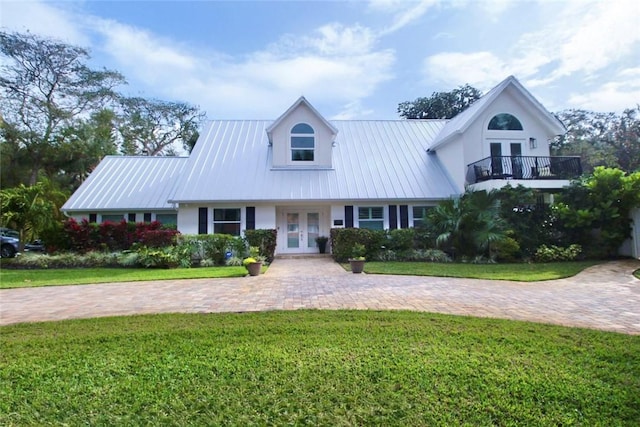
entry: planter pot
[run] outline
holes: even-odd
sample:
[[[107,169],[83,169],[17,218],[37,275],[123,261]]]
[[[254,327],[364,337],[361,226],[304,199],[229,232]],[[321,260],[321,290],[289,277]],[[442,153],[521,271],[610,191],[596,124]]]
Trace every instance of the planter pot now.
[[[261,271],[262,264],[261,262],[257,262],[255,263],[251,263],[246,265],[246,267],[248,271],[250,276],[257,276],[259,275]]]
[[[319,253],[321,254],[325,254],[326,252],[326,250],[327,242],[318,242]]]
[[[364,268],[365,260],[349,260],[352,272],[356,274],[362,273]]]

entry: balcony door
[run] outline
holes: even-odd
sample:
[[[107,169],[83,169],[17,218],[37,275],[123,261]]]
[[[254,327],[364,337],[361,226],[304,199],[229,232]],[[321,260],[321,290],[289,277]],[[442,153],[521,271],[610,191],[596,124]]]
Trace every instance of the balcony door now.
[[[510,152],[511,158],[511,164],[512,174],[514,179],[522,179],[523,177],[522,147],[522,143],[511,143],[510,146],[511,154]]]
[[[493,176],[499,176],[503,175],[502,154],[502,143],[496,143],[492,142],[490,145],[491,161],[491,172]]]

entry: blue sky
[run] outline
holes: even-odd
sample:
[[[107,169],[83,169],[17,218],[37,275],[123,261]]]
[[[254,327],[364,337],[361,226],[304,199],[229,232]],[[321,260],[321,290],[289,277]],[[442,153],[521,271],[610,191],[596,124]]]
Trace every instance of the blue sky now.
[[[130,84],[120,90],[130,95],[187,102],[201,106],[209,118],[244,119],[274,119],[302,94],[329,119],[397,119],[397,103],[441,91],[448,91],[467,83],[485,92],[511,74],[516,76],[551,112],[569,108],[619,112],[640,103],[640,2],[633,0],[592,1],[588,0],[483,0],[417,1],[393,0],[349,1],[28,1],[0,0],[0,25],[4,31],[27,31],[91,48],[93,66],[114,69],[124,74]]]

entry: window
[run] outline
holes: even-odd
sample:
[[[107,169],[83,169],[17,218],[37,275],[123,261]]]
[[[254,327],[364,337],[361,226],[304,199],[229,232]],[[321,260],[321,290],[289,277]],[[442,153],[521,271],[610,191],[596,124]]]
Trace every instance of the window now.
[[[177,214],[156,214],[156,221],[160,222],[163,226],[177,226]]]
[[[291,129],[291,161],[314,161],[315,137],[313,128],[309,125],[305,123],[298,123]]]
[[[375,230],[384,230],[384,220],[383,207],[359,207],[358,212],[359,228],[365,228]]]
[[[234,208],[230,209],[214,209],[214,234],[227,234],[236,236],[240,236],[241,218],[241,210],[238,208]]]
[[[109,221],[107,222],[112,222],[117,223],[121,222],[124,218],[122,214],[114,215],[105,215],[103,214],[101,219],[103,223]]]
[[[490,121],[488,126],[488,130],[511,130],[522,131],[523,129],[521,122],[514,116],[510,114],[506,113],[502,113],[494,116]]]
[[[429,210],[433,208],[433,206],[413,206],[412,210],[413,216],[413,227],[417,228],[424,226],[424,220]]]

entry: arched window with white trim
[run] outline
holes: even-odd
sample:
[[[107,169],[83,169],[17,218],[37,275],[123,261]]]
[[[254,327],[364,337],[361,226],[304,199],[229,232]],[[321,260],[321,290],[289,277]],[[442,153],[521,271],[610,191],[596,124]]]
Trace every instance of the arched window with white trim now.
[[[493,130],[522,131],[523,127],[520,121],[516,117],[511,114],[507,113],[501,113],[494,116],[490,121],[488,125],[488,130]]]
[[[295,162],[304,161],[314,161],[315,155],[315,131],[308,123],[297,123],[291,130],[291,135],[290,139],[291,147],[291,160]]]

